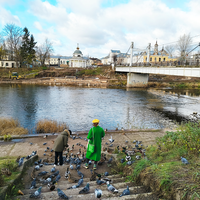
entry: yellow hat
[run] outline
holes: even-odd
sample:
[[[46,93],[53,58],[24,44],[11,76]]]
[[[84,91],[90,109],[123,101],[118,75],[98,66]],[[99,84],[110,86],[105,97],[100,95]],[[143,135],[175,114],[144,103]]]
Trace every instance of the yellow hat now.
[[[94,123],[99,123],[99,120],[97,119],[95,119],[91,122]]]

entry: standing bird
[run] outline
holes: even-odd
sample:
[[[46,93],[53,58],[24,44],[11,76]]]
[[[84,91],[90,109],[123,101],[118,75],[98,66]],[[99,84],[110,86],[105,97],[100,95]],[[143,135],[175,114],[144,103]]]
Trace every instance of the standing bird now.
[[[102,190],[98,189],[95,189],[95,198],[100,199],[102,195]]]
[[[78,177],[79,175],[82,179],[84,177],[83,173],[78,170],[77,169]]]
[[[89,183],[87,183],[87,184],[80,192],[79,190],[79,194],[87,194],[88,193],[90,188],[89,187]]]
[[[58,181],[61,177],[59,173],[56,177],[56,180],[54,181],[58,182]]]
[[[181,157],[181,160],[183,164],[189,164],[188,160],[185,158]]]
[[[51,170],[51,172],[55,172],[55,168],[54,166]]]
[[[21,158],[20,158],[18,163],[18,167],[22,166],[24,159],[24,157],[23,157]]]
[[[126,188],[119,197],[125,196],[126,195],[130,195],[129,186],[127,186],[127,190]]]
[[[98,185],[102,185],[106,184],[106,182],[101,180],[100,176],[96,181],[96,182]]]
[[[38,198],[40,196],[42,187],[41,185],[38,190],[37,190],[32,194],[28,197],[32,198]]]
[[[110,139],[109,138],[110,143],[113,143],[115,141],[112,139],[112,135]]]
[[[57,192],[59,197],[62,199],[69,199],[67,195],[66,197],[66,195],[63,191],[58,188],[57,187]]]
[[[113,193],[118,193],[118,190],[113,186],[108,182],[110,181],[107,181],[107,187],[108,191],[109,191]]]
[[[31,183],[31,188],[30,189],[36,188],[36,178],[34,178],[34,179]]]

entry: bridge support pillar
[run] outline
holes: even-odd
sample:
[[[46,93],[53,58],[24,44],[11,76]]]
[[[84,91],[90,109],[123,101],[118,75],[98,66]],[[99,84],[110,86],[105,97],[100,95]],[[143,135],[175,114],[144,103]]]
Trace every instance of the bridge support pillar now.
[[[149,74],[135,73],[127,73],[127,87],[147,87]]]

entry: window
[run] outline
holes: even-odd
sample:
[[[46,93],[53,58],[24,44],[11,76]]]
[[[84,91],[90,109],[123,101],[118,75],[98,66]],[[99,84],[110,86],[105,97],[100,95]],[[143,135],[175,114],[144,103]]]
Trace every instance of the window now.
[[[161,58],[159,58],[159,62],[161,62]]]
[[[150,61],[152,61],[152,58],[150,58]]]
[[[155,57],[155,61],[156,63],[156,59]]]
[[[163,58],[163,61],[165,61],[165,58]]]
[[[9,66],[8,62],[7,64],[6,62],[6,66]]]
[[[63,61],[63,64],[65,64],[65,61]]]

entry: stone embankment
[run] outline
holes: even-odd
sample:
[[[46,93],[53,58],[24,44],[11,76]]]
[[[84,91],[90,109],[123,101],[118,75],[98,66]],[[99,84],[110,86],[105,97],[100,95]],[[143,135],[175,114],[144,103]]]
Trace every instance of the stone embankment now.
[[[105,87],[105,88],[109,86],[109,83],[107,79],[86,79],[73,77],[60,77],[62,78],[56,77],[46,77],[44,78],[29,79],[13,80],[2,80],[1,79],[0,84],[8,84],[6,83],[15,84],[30,84],[39,85],[43,85],[62,86],[60,85],[67,86],[75,86],[100,87]]]

